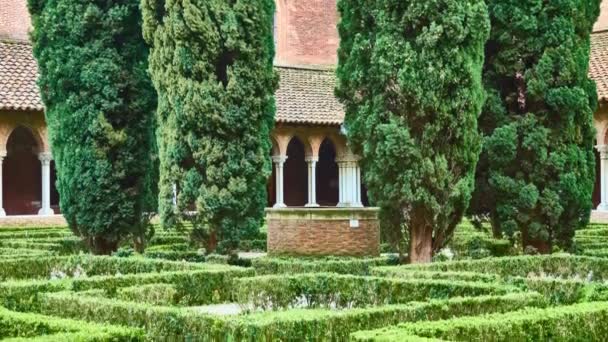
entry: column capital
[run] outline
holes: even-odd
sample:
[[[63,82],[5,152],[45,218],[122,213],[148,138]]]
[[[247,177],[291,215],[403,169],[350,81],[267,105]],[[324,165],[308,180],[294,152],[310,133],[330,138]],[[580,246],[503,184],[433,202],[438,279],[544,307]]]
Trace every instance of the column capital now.
[[[42,152],[38,154],[38,158],[43,164],[50,163],[53,159],[51,152]]]
[[[319,157],[317,156],[307,156],[305,159],[305,161],[310,163],[311,162],[317,162],[319,161]]]
[[[281,164],[285,163],[288,158],[288,157],[283,155],[279,155],[277,156],[272,156],[272,161],[277,164]]]

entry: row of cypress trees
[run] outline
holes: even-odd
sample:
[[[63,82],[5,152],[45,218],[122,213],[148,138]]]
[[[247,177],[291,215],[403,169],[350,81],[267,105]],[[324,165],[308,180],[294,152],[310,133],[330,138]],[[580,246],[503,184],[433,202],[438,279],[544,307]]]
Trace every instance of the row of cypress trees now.
[[[425,263],[450,240],[455,228],[465,212],[490,215],[496,235],[521,233],[524,244],[547,253],[555,244],[569,248],[574,230],[588,221],[594,174],[592,113],[597,104],[593,82],[588,79],[589,35],[599,12],[599,0],[486,0],[339,0],[341,19],[337,95],[345,105],[349,142],[356,153],[360,154],[370,195],[379,207],[388,234],[398,246],[408,235],[410,260]],[[129,235],[143,247],[147,231],[146,211],[156,205],[152,195],[158,182],[158,206],[164,225],[173,226],[188,220],[201,230],[210,251],[222,240],[229,249],[235,248],[240,238],[256,232],[263,218],[266,179],[270,172],[268,137],[274,123],[274,99],[278,79],[272,67],[274,0],[116,0],[28,0],[34,23],[34,52],[40,67],[40,84],[57,168],[62,210],[72,230],[84,239],[95,253],[110,253]]]
[[[595,85],[588,77],[590,33],[599,13],[599,0],[410,0],[340,0],[340,45],[337,93],[346,107],[346,122],[353,149],[362,156],[370,197],[381,207],[384,226],[396,246],[409,238],[409,257],[412,262],[426,262],[449,241],[471,200],[470,214],[489,215],[496,236],[520,237],[524,248],[544,253],[551,252],[555,244],[563,248],[571,247],[574,231],[588,223],[594,179],[593,130],[592,116],[597,104]]]

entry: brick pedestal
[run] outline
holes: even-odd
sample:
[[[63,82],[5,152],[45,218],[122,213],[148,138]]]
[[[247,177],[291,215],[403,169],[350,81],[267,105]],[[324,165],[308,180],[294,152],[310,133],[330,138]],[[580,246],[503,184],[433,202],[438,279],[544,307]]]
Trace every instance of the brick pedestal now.
[[[268,229],[268,239],[267,246],[269,255],[329,255],[352,256],[375,256],[379,255],[380,234],[377,216],[378,208],[269,208],[265,210]]]

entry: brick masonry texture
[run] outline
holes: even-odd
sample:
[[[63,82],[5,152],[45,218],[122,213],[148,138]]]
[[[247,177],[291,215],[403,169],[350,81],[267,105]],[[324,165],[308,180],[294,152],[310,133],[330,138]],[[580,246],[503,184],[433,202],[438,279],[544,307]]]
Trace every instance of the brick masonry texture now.
[[[277,47],[276,60],[278,64],[301,65],[332,65],[337,63],[337,49],[339,45],[339,37],[337,29],[338,15],[336,0],[276,0],[277,9],[275,22]]]
[[[26,0],[0,0],[0,39],[21,40],[28,40],[28,33],[31,27],[29,14],[26,3]]]
[[[268,240],[267,245],[269,255],[327,255],[350,256],[375,256],[379,255],[380,234],[376,208],[341,208],[335,209],[323,208],[319,209],[303,208],[290,208],[288,209],[267,209]],[[351,229],[350,224],[351,217],[359,220],[359,227]]]

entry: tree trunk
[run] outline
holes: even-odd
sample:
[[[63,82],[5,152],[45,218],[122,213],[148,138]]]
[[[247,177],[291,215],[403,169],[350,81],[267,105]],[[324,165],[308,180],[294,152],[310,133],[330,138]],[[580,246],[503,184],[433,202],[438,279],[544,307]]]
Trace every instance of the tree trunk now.
[[[104,237],[90,237],[88,240],[88,244],[91,251],[94,255],[109,255],[113,252],[115,252],[118,248],[119,241],[115,240],[111,240]]]
[[[432,229],[423,225],[416,225],[410,228],[410,242],[409,257],[410,263],[414,264],[423,263],[428,263],[432,261]]]
[[[209,236],[206,242],[206,247],[205,247],[207,255],[215,252],[217,248],[218,243],[217,238],[217,234],[214,228],[209,234]]]
[[[136,235],[133,240],[134,249],[136,252],[141,254],[145,252],[146,244],[146,240],[145,236],[141,235]]]
[[[536,239],[529,236],[528,232],[524,230],[522,233],[522,244],[525,253],[528,247],[532,247],[534,250],[540,254],[550,254],[552,250],[552,246],[551,243],[546,241],[542,239]]]

